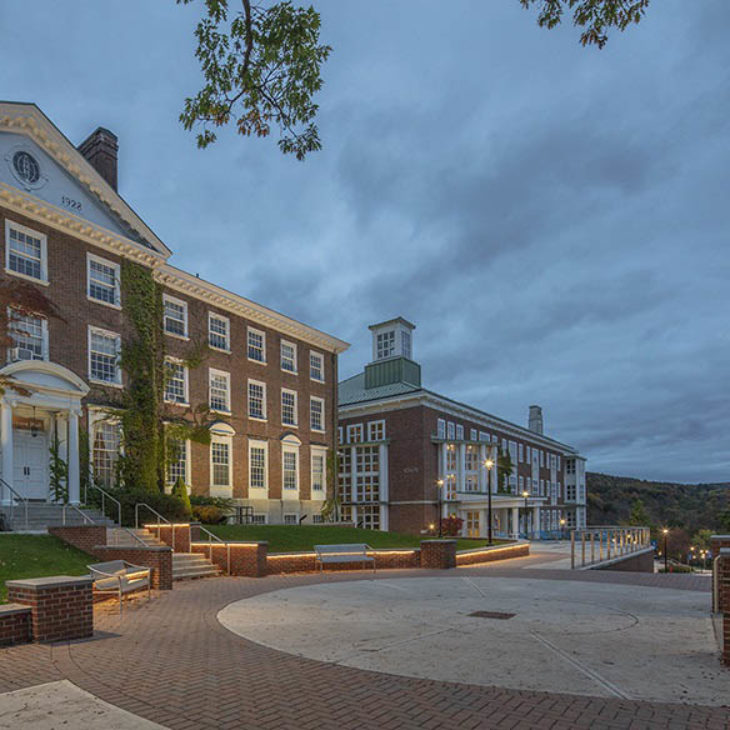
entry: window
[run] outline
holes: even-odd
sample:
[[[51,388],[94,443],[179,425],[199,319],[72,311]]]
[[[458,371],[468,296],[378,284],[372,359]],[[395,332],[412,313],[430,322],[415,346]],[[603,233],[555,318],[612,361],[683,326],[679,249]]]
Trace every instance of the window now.
[[[169,448],[167,478],[167,484],[174,485],[180,478],[185,484],[189,484],[188,469],[188,465],[189,459],[188,455],[189,441],[180,439],[172,439],[168,442]]]
[[[380,509],[379,505],[365,505],[357,507],[357,525],[363,529],[380,530]]]
[[[91,254],[87,254],[87,295],[89,299],[113,306],[119,306],[121,301],[120,286],[120,269],[119,265]]]
[[[470,440],[473,441],[477,441],[477,430],[472,428],[471,430],[470,428]]]
[[[297,392],[281,388],[281,419],[282,425],[297,426]]]
[[[523,476],[519,476],[519,489],[521,493],[524,489],[524,478]]]
[[[394,354],[395,348],[395,331],[392,330],[378,334],[376,339],[377,355],[377,359],[387,358]]]
[[[478,471],[479,465],[479,447],[470,445],[465,447],[465,467],[466,471],[471,471],[475,472]]]
[[[402,355],[407,358],[411,359],[411,342],[412,340],[410,332],[403,330],[401,332],[401,345]]]
[[[363,441],[363,426],[364,425],[360,424],[347,425],[347,439],[348,443],[359,443]]]
[[[214,439],[211,443],[210,451],[211,455],[211,483],[213,487],[229,487],[231,483],[230,476],[230,439]]]
[[[8,272],[33,279],[42,282],[47,282],[47,240],[45,235],[6,220],[5,232],[6,236],[6,268]]]
[[[479,434],[479,441],[489,442],[490,441],[490,437],[488,433],[486,432],[480,431]]]
[[[343,445],[344,441],[344,430],[342,426],[338,427],[338,443]]]
[[[312,520],[313,524],[320,524],[324,523],[324,517],[320,514],[316,514],[312,515]]]
[[[209,311],[209,347],[228,352],[230,351],[230,323],[229,319],[221,315]]]
[[[368,431],[368,441],[381,441],[385,439],[385,420],[381,420],[367,423]]]
[[[295,344],[282,340],[281,343],[281,369],[288,372],[295,373],[297,372],[297,349]]]
[[[576,484],[567,484],[566,482],[565,489],[565,500],[568,502],[576,502]]]
[[[437,438],[442,439],[446,439],[446,423],[444,419],[439,418],[437,421]]]
[[[94,481],[102,487],[110,488],[116,486],[117,478],[117,464],[120,450],[121,432],[119,423],[108,421],[100,421],[95,424],[93,430],[92,461]]]
[[[248,417],[260,420],[266,420],[266,383],[250,380],[248,382]]]
[[[284,515],[284,525],[298,525],[298,515],[294,513],[289,513]]]
[[[316,492],[320,493],[324,492],[325,486],[325,454],[318,450],[313,450],[311,460],[311,486],[312,492]],[[316,496],[323,496],[320,494]]]
[[[310,352],[310,378],[315,381],[324,382],[324,358],[322,354],[314,352]]]
[[[449,440],[451,440],[455,439],[455,424],[451,422],[448,422],[447,427],[447,436]]]
[[[164,294],[163,298],[164,308],[164,331],[169,334],[180,337],[186,338],[188,333],[188,316],[187,303]]]
[[[166,402],[181,404],[188,404],[188,373],[187,368],[182,362],[168,358],[165,363],[166,367],[166,372],[165,393],[164,398]]]
[[[266,442],[256,441],[251,440],[249,443],[249,489],[267,489],[267,446]]]
[[[501,443],[501,447],[502,451],[506,453],[508,450],[508,444],[507,439],[503,438],[502,437]]]
[[[247,334],[248,359],[251,360],[262,363],[266,363],[265,350],[265,334],[264,332],[248,327]]]
[[[557,469],[560,470],[561,468],[561,456],[559,455],[557,455],[557,459],[556,464]]]
[[[524,446],[521,442],[518,445],[518,460],[520,463],[524,462]]]
[[[545,455],[544,451],[540,450],[539,454],[540,460],[540,467],[544,467],[545,465]]]
[[[531,448],[528,444],[528,446],[526,446],[526,461],[529,465],[531,462]]]
[[[251,524],[258,525],[262,525],[266,524],[267,520],[266,514],[254,514],[251,518]]]
[[[282,458],[283,486],[285,490],[298,490],[298,451],[284,448]]]
[[[209,401],[210,409],[215,411],[227,413],[230,412],[230,374],[226,372],[210,369],[209,372]]]
[[[325,430],[324,425],[324,399],[316,397],[310,397],[310,430],[323,432]]]
[[[121,385],[121,370],[119,366],[119,355],[121,340],[120,335],[95,328],[89,326],[89,376],[91,380],[107,384]]]
[[[48,360],[48,352],[47,321],[44,317],[23,314],[12,308],[8,308],[8,333],[12,341],[13,348],[8,350],[8,361],[23,360]]]
[[[566,474],[575,474],[575,464],[576,464],[575,460],[571,459],[567,459],[565,464],[565,468]]]
[[[456,426],[456,439],[459,440],[464,440],[464,426],[460,424]]]
[[[355,485],[356,489],[355,498],[357,502],[366,503],[375,502],[379,501],[380,474],[380,460],[379,447],[375,446],[363,446],[356,449],[356,480]]]

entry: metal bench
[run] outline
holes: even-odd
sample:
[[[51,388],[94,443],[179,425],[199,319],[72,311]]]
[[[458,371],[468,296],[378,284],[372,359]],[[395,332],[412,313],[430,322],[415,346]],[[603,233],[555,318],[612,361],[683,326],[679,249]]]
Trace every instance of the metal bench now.
[[[151,579],[151,569],[145,566],[139,566],[120,559],[88,566],[93,583],[93,590],[97,593],[111,593],[119,595],[119,610],[121,615],[123,596],[146,587],[149,601],[150,597]]]
[[[367,555],[367,551],[371,549],[367,544],[334,544],[330,545],[314,545],[316,555],[315,562],[315,567],[318,563],[322,573],[325,563],[338,563],[361,562],[364,570],[369,562],[372,564],[373,572],[376,572],[375,557]]]

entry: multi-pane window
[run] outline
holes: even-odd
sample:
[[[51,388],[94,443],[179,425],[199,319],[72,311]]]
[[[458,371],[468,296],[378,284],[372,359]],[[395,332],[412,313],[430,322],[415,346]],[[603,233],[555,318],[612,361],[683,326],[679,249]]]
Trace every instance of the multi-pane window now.
[[[377,359],[389,357],[394,354],[395,348],[395,331],[392,330],[378,334],[376,339],[377,355]]]
[[[465,439],[464,438],[464,426],[460,424],[456,426],[456,439],[461,440]]]
[[[87,294],[89,298],[95,301],[116,306],[120,305],[120,269],[119,265],[95,256],[87,254]]]
[[[565,501],[572,502],[576,501],[576,484],[567,484],[566,482],[565,489]]]
[[[6,267],[9,271],[41,281],[47,281],[46,266],[46,237],[43,235],[15,224],[6,221]]]
[[[337,495],[340,502],[351,502],[351,492],[352,480],[351,469],[352,465],[351,452],[350,448],[345,448],[338,453],[339,457],[339,474]]]
[[[44,360],[48,358],[47,347],[47,322],[44,318],[21,313],[9,307],[8,312],[8,333],[14,346],[8,353],[8,360]]]
[[[120,449],[120,424],[107,421],[96,422],[93,430],[92,461],[94,482],[100,486],[109,488],[116,486],[117,476],[117,466]]]
[[[168,455],[167,484],[174,484],[181,479],[184,483],[188,484],[188,468],[187,470],[188,456],[187,441],[182,439],[169,439],[168,446],[169,451]]]
[[[339,426],[337,430],[338,436],[338,443],[343,445],[344,441],[344,430],[342,426]]]
[[[281,394],[281,419],[282,425],[297,426],[297,396],[296,392],[285,389],[282,389]]]
[[[164,330],[166,333],[181,337],[187,337],[187,304],[183,301],[165,295],[163,298],[164,308]]]
[[[489,433],[481,431],[479,431],[479,441],[489,442],[490,441],[490,437]]]
[[[211,369],[209,371],[209,404],[211,410],[222,412],[230,412],[230,374],[225,372]]]
[[[247,331],[247,343],[248,359],[262,363],[266,362],[265,353],[265,334],[258,330],[249,327]]]
[[[322,354],[314,352],[310,352],[310,379],[322,382],[324,381],[324,358]]]
[[[283,450],[283,488],[286,490],[294,490],[298,489],[298,471],[297,467],[298,453],[293,450]]]
[[[347,425],[347,439],[348,443],[359,443],[363,441],[363,426],[364,425],[360,424]]]
[[[267,459],[266,444],[261,442],[249,442],[249,487],[257,489],[265,489],[267,485],[267,476],[266,463]]]
[[[356,501],[365,503],[377,501],[379,496],[379,474],[358,474],[356,478]]]
[[[166,367],[165,396],[164,397],[165,401],[173,403],[188,404],[188,375],[186,366],[181,362],[171,359],[167,359],[165,363]]]
[[[230,443],[227,441],[212,441],[211,447],[212,485],[225,487],[230,486]]]
[[[253,418],[261,420],[266,420],[266,385],[260,382],[249,380],[248,385],[248,414],[249,418]]]
[[[298,525],[298,515],[293,513],[289,513],[284,515],[284,525]]]
[[[380,529],[380,509],[379,505],[365,505],[357,507],[358,521],[358,525],[364,529],[376,530]]]
[[[266,524],[266,514],[254,514],[251,518],[251,524],[258,525],[262,525]]]
[[[437,421],[437,438],[442,439],[446,439],[446,423],[444,419],[439,418]]]
[[[465,469],[468,471],[477,471],[479,463],[479,448],[476,446],[467,445],[465,451]]]
[[[209,315],[209,346],[215,349],[225,351],[230,351],[230,323],[229,319],[220,315],[210,312]]]
[[[297,373],[297,354],[296,345],[282,340],[281,345],[281,369],[288,372]]]
[[[89,379],[99,382],[111,384],[121,384],[121,370],[119,366],[119,355],[121,340],[119,335],[94,328],[89,328]]]
[[[410,359],[412,357],[411,346],[412,340],[411,333],[403,330],[401,331],[402,349],[401,347],[403,356]]]
[[[521,442],[518,445],[518,459],[521,464],[524,460],[524,446]]]
[[[471,430],[470,428],[470,437],[469,437],[471,441],[476,441],[477,439],[477,430],[472,428]]]
[[[566,474],[576,474],[576,462],[572,459],[568,459],[565,463],[565,468]]]
[[[385,439],[385,420],[380,420],[367,423],[368,431],[368,441],[374,442],[375,441],[380,441]]]
[[[317,397],[310,397],[310,428],[314,431],[324,431],[324,400]]]
[[[325,471],[325,457],[323,453],[314,452],[312,453],[311,476],[311,487],[312,491],[321,492],[324,490]]]
[[[455,439],[456,435],[455,428],[455,424],[452,422],[448,422],[447,427],[447,435],[448,439],[452,440]]]

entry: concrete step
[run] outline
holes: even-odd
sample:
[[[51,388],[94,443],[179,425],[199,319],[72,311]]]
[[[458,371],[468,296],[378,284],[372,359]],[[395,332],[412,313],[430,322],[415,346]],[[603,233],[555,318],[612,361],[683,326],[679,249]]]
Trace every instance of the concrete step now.
[[[107,544],[118,546],[140,546],[140,541],[146,545],[151,546],[159,546],[163,544],[151,533],[144,529],[126,529],[113,527],[107,533]],[[135,539],[135,536],[140,539]]]
[[[218,567],[211,564],[206,566],[181,569],[173,569],[173,580],[177,581],[180,580],[209,577],[216,577],[220,575],[221,571]]]

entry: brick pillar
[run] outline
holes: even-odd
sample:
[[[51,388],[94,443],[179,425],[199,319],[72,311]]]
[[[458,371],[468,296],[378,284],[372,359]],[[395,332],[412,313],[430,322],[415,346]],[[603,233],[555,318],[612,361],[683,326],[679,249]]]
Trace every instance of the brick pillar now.
[[[6,581],[8,600],[13,603],[31,607],[31,637],[35,642],[53,642],[91,637],[93,633],[93,614],[92,581],[90,577],[57,576],[53,577]]]
[[[722,554],[720,551],[730,549],[730,535],[713,535],[711,538],[711,551],[713,560]],[[718,611],[729,613],[730,611],[730,598],[728,598],[728,602],[725,602],[721,586],[717,586],[719,601]],[[713,584],[713,591],[717,589]],[[713,582],[717,577],[713,576]]]
[[[93,553],[102,561],[123,560],[133,564],[152,568],[151,579],[152,588],[160,590],[169,590],[173,589],[172,568],[172,549],[167,546],[96,546]]]
[[[720,557],[718,567],[718,590],[720,602],[720,611],[723,612],[722,630],[723,638],[723,649],[722,660],[724,664],[730,667],[730,547],[725,547],[720,549]]]
[[[163,543],[173,548],[174,552],[182,553],[186,553],[190,552],[191,536],[191,525],[187,523],[170,525],[164,524],[158,525],[146,525],[145,527]]]
[[[230,574],[237,576],[262,577],[268,575],[268,544],[265,540],[260,542],[229,542],[224,544],[213,542],[199,542],[192,545],[191,550],[204,555],[220,568],[225,575],[228,571],[230,553]]]
[[[191,543],[200,541],[201,529],[200,531],[201,524],[198,522],[190,522],[190,541]]]
[[[446,539],[442,540],[429,540],[421,542],[421,567],[428,569],[447,569],[456,567],[456,540]]]
[[[31,641],[31,608],[28,606],[14,603],[0,605],[0,646],[27,643]]]

